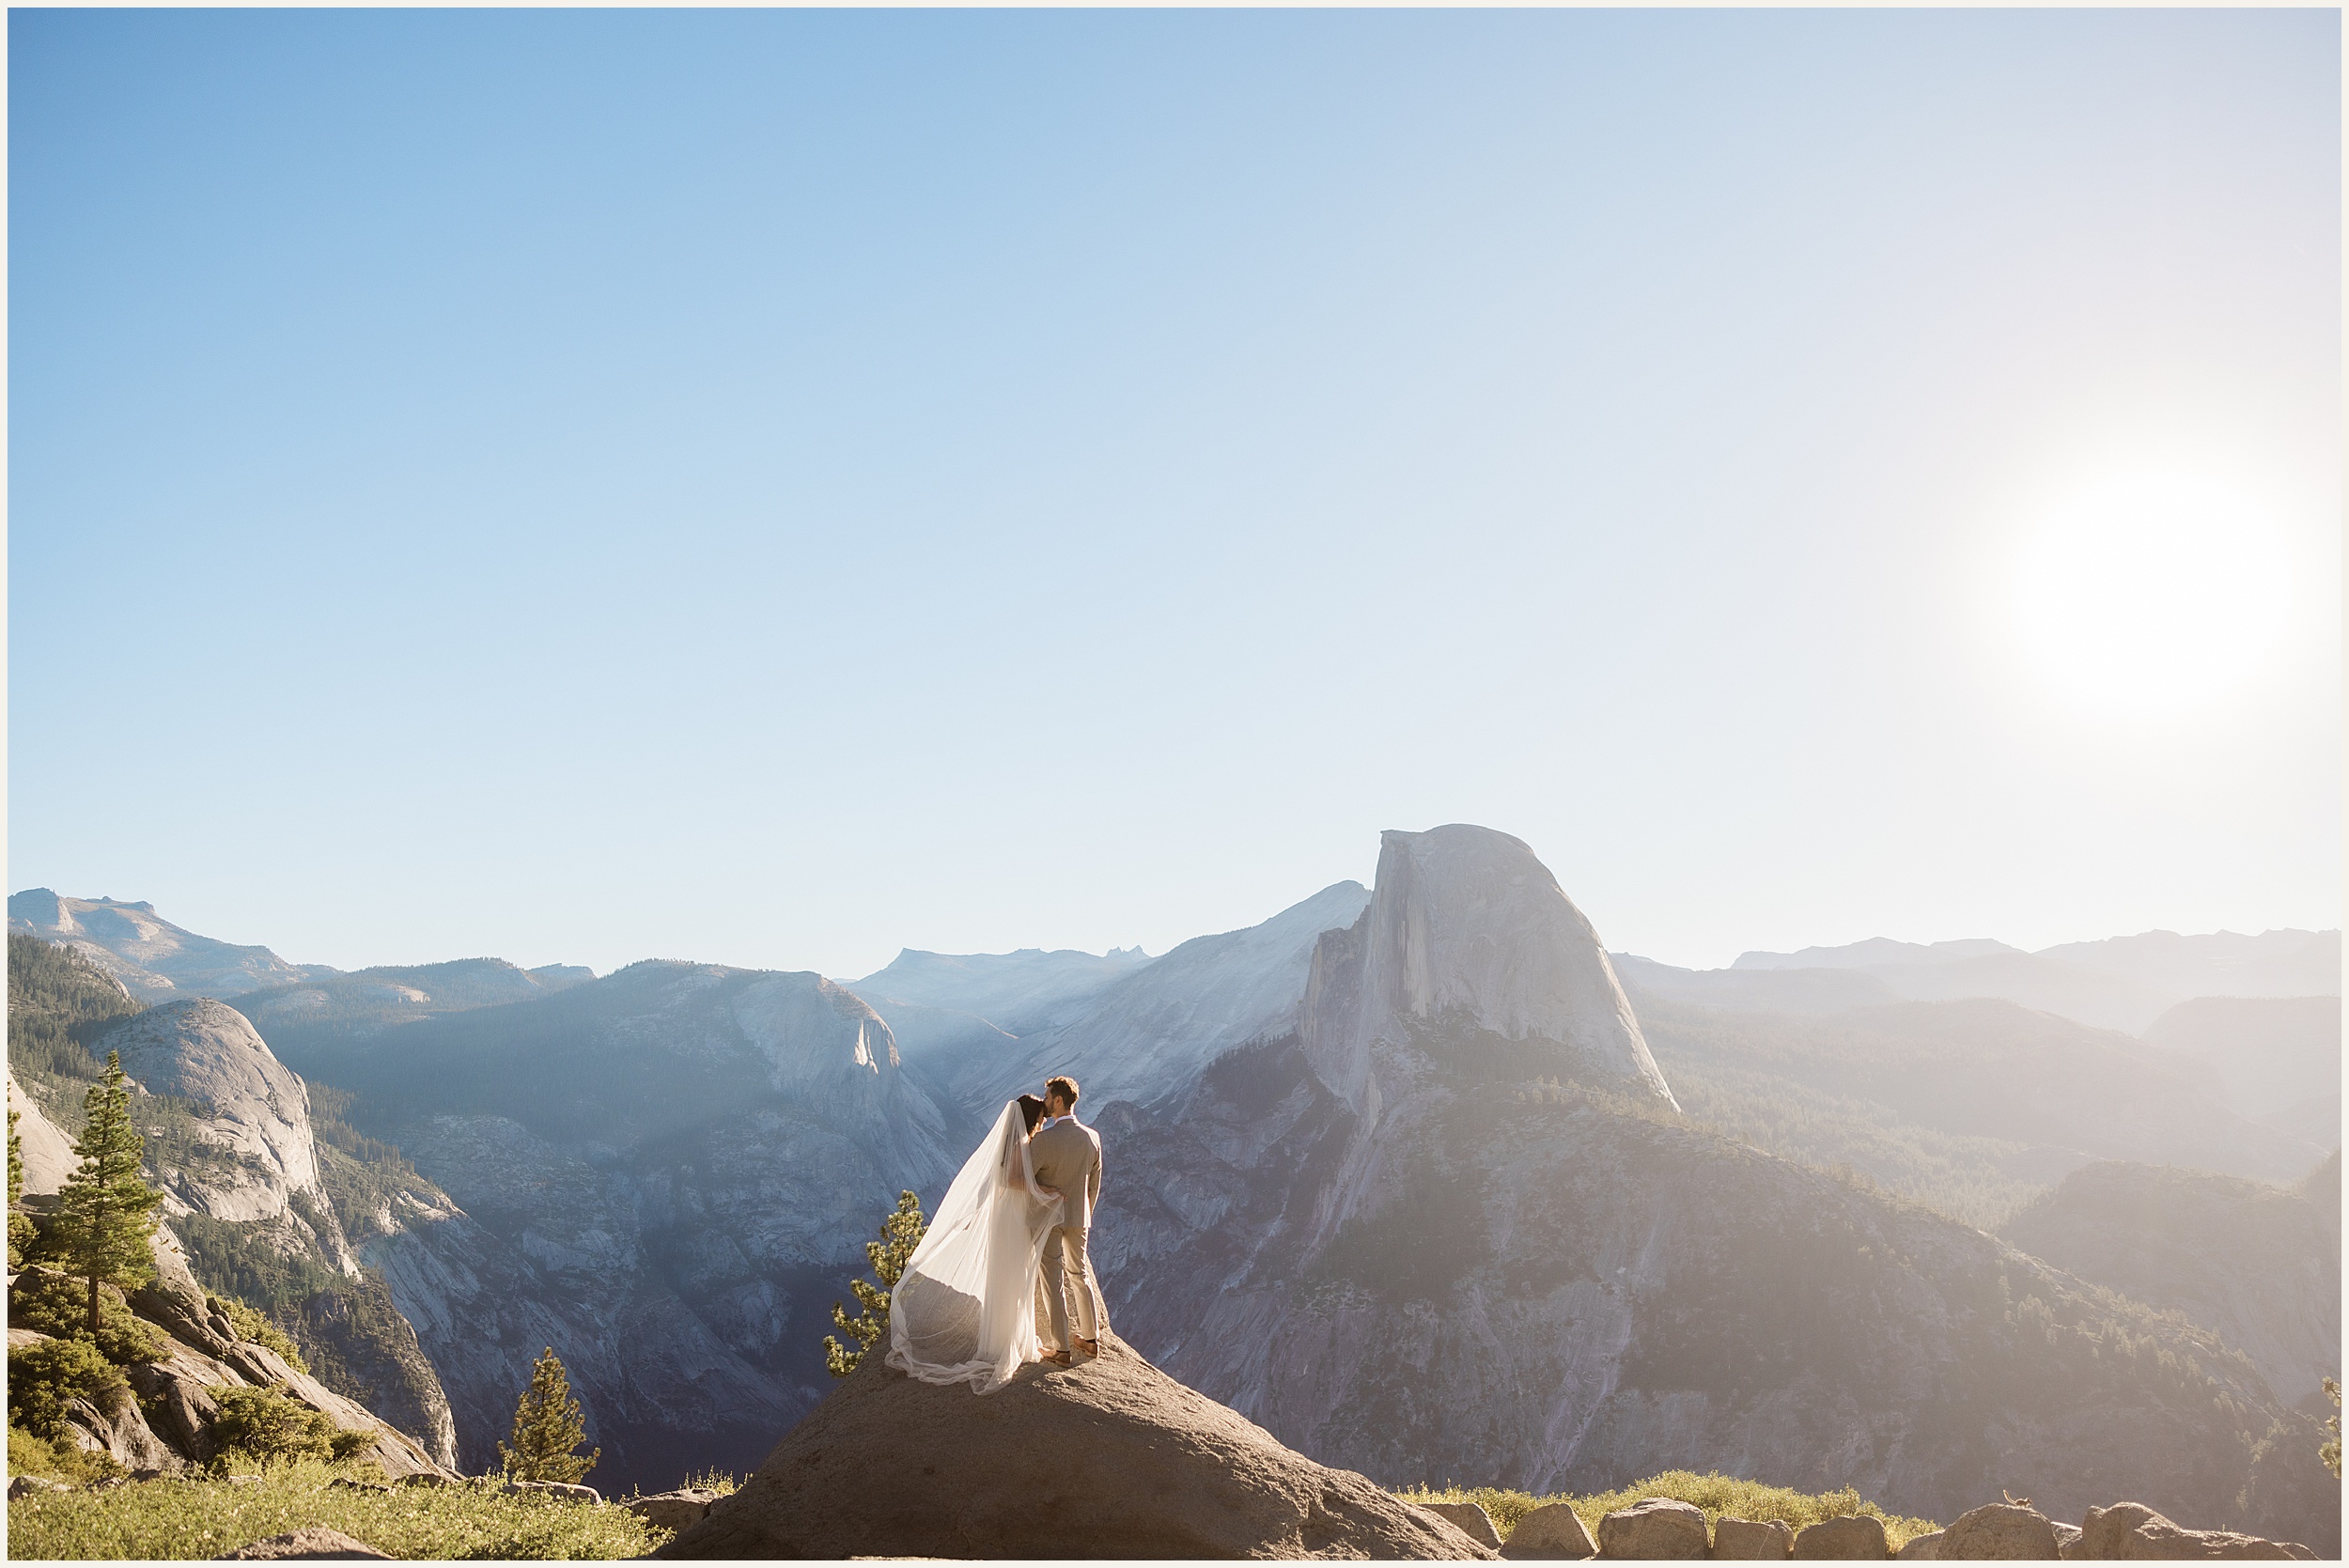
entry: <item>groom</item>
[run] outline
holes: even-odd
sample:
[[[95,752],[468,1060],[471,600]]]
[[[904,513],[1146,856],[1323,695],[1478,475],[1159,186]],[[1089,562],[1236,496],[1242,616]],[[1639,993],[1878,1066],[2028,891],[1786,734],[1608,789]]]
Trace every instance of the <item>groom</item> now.
[[[1046,1116],[1033,1136],[1030,1144],[1037,1184],[1058,1189],[1065,1198],[1064,1222],[1049,1231],[1042,1260],[1044,1293],[1053,1335],[1062,1348],[1050,1358],[1063,1366],[1072,1363],[1071,1348],[1097,1357],[1097,1292],[1086,1252],[1087,1233],[1101,1184],[1101,1149],[1098,1135],[1076,1120],[1072,1112],[1080,1092],[1074,1079],[1062,1075],[1049,1079],[1045,1087]],[[1070,1297],[1075,1303],[1076,1333],[1072,1339]]]

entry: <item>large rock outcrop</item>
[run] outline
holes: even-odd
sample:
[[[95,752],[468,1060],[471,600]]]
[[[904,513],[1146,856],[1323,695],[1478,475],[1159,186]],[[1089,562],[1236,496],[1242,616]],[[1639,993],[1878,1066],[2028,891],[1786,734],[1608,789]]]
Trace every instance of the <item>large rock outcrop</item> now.
[[[7,1074],[7,1107],[19,1116],[14,1127],[23,1164],[23,1191],[27,1194],[44,1195],[56,1193],[80,1162],[74,1153],[74,1141],[47,1117],[38,1104],[23,1092],[11,1066]]]
[[[1233,1411],[1173,1380],[1115,1339],[1105,1339],[1101,1357],[1067,1369],[1031,1364],[994,1395],[917,1383],[871,1358],[775,1448],[751,1482],[657,1554],[688,1559],[902,1557],[1163,1559],[1261,1558],[1489,1559],[1496,1555],[1441,1518],[1401,1502],[1359,1474],[1325,1467],[1291,1451]]]
[[[1315,947],[1299,1019],[1301,1045],[1316,1075],[1352,1108],[1375,1119],[1380,1093],[1373,1065],[1379,1046],[1403,1046],[1426,1032],[1548,1045],[1550,1063],[1575,1077],[1614,1083],[1677,1110],[1593,926],[1522,840],[1488,829],[1456,824],[1420,832],[1384,833],[1375,892],[1354,925],[1323,935]]]
[[[108,1031],[94,1049],[119,1052],[123,1071],[149,1093],[189,1101],[203,1129],[203,1138],[226,1157],[184,1163],[164,1173],[167,1191],[187,1207],[215,1219],[236,1221],[272,1219],[287,1213],[294,1193],[314,1191],[319,1187],[319,1168],[310,1119],[308,1090],[301,1078],[278,1060],[243,1015],[218,1001],[198,997],[153,1006]]]

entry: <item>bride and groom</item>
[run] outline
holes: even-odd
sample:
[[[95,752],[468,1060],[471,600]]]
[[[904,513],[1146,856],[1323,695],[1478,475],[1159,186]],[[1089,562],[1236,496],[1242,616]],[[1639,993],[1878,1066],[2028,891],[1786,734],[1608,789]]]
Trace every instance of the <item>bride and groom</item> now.
[[[1074,1118],[1079,1085],[1065,1076],[1049,1079],[1042,1097],[1025,1094],[1008,1103],[954,1181],[893,1291],[887,1364],[923,1381],[941,1384],[967,1382],[980,1394],[1002,1389],[1020,1365],[1040,1359],[1070,1366],[1078,1354],[1096,1356],[1108,1315],[1087,1256],[1087,1234],[1102,1180],[1100,1137]]]

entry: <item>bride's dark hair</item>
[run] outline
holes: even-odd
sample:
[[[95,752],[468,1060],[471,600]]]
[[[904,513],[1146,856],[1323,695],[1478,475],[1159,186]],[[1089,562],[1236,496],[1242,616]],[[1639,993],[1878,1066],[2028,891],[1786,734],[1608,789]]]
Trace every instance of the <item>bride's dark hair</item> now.
[[[1023,1094],[1017,1098],[1025,1123],[1025,1131],[1033,1133],[1043,1115],[1046,1108],[1044,1100],[1033,1094]]]

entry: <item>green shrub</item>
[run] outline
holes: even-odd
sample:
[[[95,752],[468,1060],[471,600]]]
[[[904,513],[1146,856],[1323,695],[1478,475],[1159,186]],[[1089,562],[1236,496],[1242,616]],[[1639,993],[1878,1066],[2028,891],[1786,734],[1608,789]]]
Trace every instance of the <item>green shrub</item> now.
[[[1486,1487],[1407,1488],[1394,1493],[1408,1502],[1474,1502],[1483,1506],[1504,1541],[1528,1513],[1544,1504],[1562,1502],[1571,1505],[1595,1538],[1602,1516],[1651,1497],[1690,1502],[1704,1512],[1708,1527],[1723,1515],[1758,1521],[1781,1520],[1796,1529],[1843,1514],[1872,1514],[1884,1520],[1888,1541],[1894,1551],[1913,1538],[1942,1528],[1930,1520],[1891,1514],[1848,1487],[1817,1495],[1718,1474],[1672,1470],[1610,1492],[1585,1497],[1563,1494],[1538,1496],[1520,1491]]]
[[[122,1473],[122,1467],[106,1453],[86,1452],[69,1438],[43,1438],[12,1422],[8,1428],[8,1475],[32,1475],[78,1486]]]
[[[346,1430],[338,1429],[329,1437],[332,1460],[338,1463],[350,1460],[370,1449],[377,1439],[377,1433],[371,1430]]]
[[[257,1343],[272,1351],[293,1370],[308,1375],[311,1370],[291,1339],[267,1315],[235,1297],[208,1293],[207,1305],[226,1314],[241,1340]]]
[[[85,1399],[101,1410],[112,1412],[127,1393],[127,1385],[118,1369],[86,1340],[57,1338],[9,1348],[8,1362],[8,1405],[9,1421],[39,1436],[52,1438],[63,1436],[65,1408],[72,1399]]]
[[[20,1276],[9,1298],[9,1327],[35,1330],[60,1339],[92,1340],[87,1327],[87,1281],[44,1268],[34,1268]],[[100,1284],[101,1327],[94,1343],[101,1355],[117,1366],[150,1360],[164,1353],[166,1335],[133,1316],[121,1292],[109,1284]]]
[[[325,1461],[334,1458],[334,1440],[337,1430],[328,1418],[274,1389],[240,1388],[214,1391],[212,1396],[220,1410],[212,1432],[222,1447],[223,1468],[233,1467],[236,1454],[264,1466],[305,1458]]]

